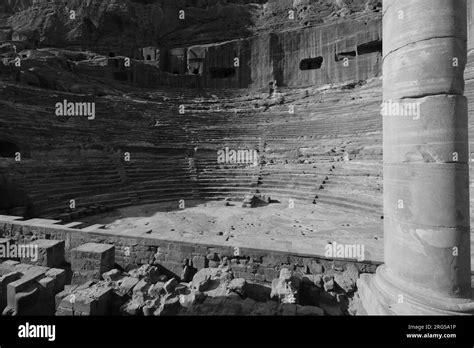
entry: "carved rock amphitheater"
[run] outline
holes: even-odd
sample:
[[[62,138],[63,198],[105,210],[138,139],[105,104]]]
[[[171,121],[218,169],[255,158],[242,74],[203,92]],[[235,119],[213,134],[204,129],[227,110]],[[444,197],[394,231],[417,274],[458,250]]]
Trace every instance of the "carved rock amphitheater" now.
[[[472,253],[469,211],[469,141],[473,123],[466,118],[474,99],[473,21],[471,1],[453,0],[316,1],[302,0],[253,1],[7,0],[0,7],[0,253],[0,309],[4,315],[352,315],[379,314],[472,314]],[[381,103],[409,100],[419,107],[393,119],[381,115]]]

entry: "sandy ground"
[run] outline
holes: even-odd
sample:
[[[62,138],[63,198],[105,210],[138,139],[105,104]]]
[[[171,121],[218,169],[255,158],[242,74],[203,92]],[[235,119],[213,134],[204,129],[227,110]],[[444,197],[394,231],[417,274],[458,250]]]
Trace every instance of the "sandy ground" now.
[[[187,201],[185,209],[179,209],[178,204],[162,203],[128,207],[109,213],[94,216],[83,220],[90,224],[103,223],[108,233],[144,236],[151,238],[181,240],[199,243],[246,247],[284,251],[293,253],[324,256],[327,243],[354,244],[364,245],[365,260],[382,262],[383,258],[383,220],[364,217],[352,212],[345,212],[326,205],[303,205],[296,203],[293,208],[278,203],[254,208],[242,208],[240,202],[230,202],[231,206],[226,206],[224,201],[203,202]]]

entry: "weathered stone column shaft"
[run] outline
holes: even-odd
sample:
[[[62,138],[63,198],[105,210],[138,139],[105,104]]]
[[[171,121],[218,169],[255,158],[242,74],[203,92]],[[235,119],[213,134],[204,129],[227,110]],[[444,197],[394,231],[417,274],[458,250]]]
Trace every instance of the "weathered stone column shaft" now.
[[[371,282],[361,278],[361,295],[369,314],[437,314],[470,313],[474,311],[474,303],[471,299],[469,168],[468,125],[467,101],[464,95],[464,70],[467,58],[467,24],[465,0],[384,0],[383,37],[383,83],[384,195],[384,253],[385,265],[380,267]]]
[[[469,169],[468,165],[467,102],[464,96],[464,70],[467,54],[467,36],[466,3],[462,0],[393,0],[384,2],[384,105],[387,110],[384,114],[384,199],[385,261],[389,272],[402,281],[416,285],[441,296],[470,296],[469,207]]]

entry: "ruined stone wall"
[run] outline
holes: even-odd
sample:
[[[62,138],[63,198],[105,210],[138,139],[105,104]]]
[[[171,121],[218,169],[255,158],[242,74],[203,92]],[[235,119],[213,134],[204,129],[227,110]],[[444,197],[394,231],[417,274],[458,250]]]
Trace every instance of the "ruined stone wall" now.
[[[193,243],[183,241],[121,235],[114,235],[109,231],[98,229],[85,230],[35,223],[8,221],[8,219],[0,218],[0,237],[12,238],[19,243],[27,243],[35,238],[41,238],[65,241],[65,261],[71,262],[71,250],[83,244],[90,242],[111,244],[115,246],[115,262],[126,270],[143,264],[147,264],[154,258],[160,262],[160,266],[173,276],[180,276],[184,266],[189,264],[198,270],[207,267],[216,267],[222,263],[228,264],[236,276],[259,282],[269,282],[278,277],[279,272],[282,267],[294,266],[303,273],[309,272],[315,274],[331,269],[343,269],[346,264],[354,264],[361,273],[373,273],[379,263],[377,261],[331,260],[313,255],[299,255],[277,250],[266,250],[240,247]]]
[[[160,240],[146,237],[116,236],[96,228],[88,227],[81,230],[58,225],[54,220],[38,219],[23,221],[11,216],[0,216],[0,237],[3,233],[8,238],[0,238],[0,245],[20,245],[29,240],[42,256],[38,262],[28,257],[0,259],[0,311],[5,315],[152,315],[230,315],[357,315],[361,306],[356,293],[356,282],[360,273],[373,272],[377,264],[367,261],[361,263],[354,260],[328,260],[315,255],[295,255],[289,252],[191,243],[178,240]],[[34,239],[43,236],[49,239]]]

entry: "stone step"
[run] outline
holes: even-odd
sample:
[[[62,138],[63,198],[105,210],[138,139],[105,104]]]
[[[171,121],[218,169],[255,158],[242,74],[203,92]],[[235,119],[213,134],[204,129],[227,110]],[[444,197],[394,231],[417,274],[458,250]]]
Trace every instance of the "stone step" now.
[[[0,215],[0,220],[5,221],[15,221],[22,220],[25,218],[21,216],[5,215]]]
[[[87,227],[81,229],[81,231],[87,232],[91,232],[95,230],[102,229],[106,226],[102,224],[94,224]]]
[[[69,228],[80,228],[81,225],[85,225],[84,224],[83,222],[70,222],[68,223],[63,225],[64,227]]]
[[[29,224],[40,225],[55,225],[61,223],[61,220],[57,220],[38,218],[34,218],[32,219],[26,220]]]

